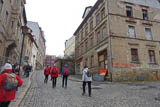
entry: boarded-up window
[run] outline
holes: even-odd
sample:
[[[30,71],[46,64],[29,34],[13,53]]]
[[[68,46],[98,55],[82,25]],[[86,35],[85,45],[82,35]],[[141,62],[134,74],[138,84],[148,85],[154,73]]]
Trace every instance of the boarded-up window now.
[[[152,36],[151,29],[149,28],[145,28],[146,34],[146,39],[148,40],[152,40]]]
[[[129,26],[129,37],[132,38],[136,38],[135,29],[135,27],[133,26]]]
[[[132,48],[131,51],[131,58],[132,62],[138,62],[139,61],[138,58],[138,49]]]
[[[150,63],[156,63],[155,58],[155,54],[154,50],[150,50],[148,51],[149,53],[149,57]]]

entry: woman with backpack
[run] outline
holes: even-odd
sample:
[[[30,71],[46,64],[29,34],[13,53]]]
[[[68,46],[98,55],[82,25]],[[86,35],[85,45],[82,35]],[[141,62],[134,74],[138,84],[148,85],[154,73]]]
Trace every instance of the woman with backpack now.
[[[16,89],[16,88],[21,86],[23,82],[22,81],[19,76],[13,73],[12,69],[12,65],[8,63],[6,63],[3,68],[3,70],[1,74],[0,75],[0,107],[8,107],[10,103],[10,101],[14,100],[15,99]]]
[[[44,78],[44,83],[47,83],[48,81],[48,77],[50,73],[50,67],[47,65],[44,71],[45,79]]]
[[[91,97],[91,87],[92,77],[89,71],[88,72],[88,67],[86,66],[84,66],[83,75],[82,73],[82,77],[83,85],[82,83],[83,91],[82,96],[85,95],[85,89],[87,82],[88,84],[88,89],[89,97]]]
[[[62,87],[64,87],[64,81],[65,83],[65,88],[67,88],[67,80],[70,73],[69,69],[67,64],[65,64],[64,68],[62,70],[62,77],[63,75],[62,83]]]
[[[57,66],[56,68],[54,64],[50,72],[50,73],[52,80],[52,86],[53,88],[56,87],[57,78],[59,74],[59,72],[57,68]]]

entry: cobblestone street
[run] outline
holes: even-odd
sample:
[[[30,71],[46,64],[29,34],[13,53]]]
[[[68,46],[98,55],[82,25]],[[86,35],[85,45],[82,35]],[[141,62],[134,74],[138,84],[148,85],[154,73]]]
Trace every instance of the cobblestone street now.
[[[115,83],[102,83],[93,82],[92,87],[92,97],[88,97],[88,93],[87,92],[85,96],[81,96],[82,90],[82,83],[73,80],[69,80],[68,83],[68,88],[66,89],[61,87],[61,81],[62,81],[61,77],[59,77],[57,83],[57,87],[54,89],[52,88],[50,78],[49,79],[48,84],[44,84],[44,77],[43,72],[35,72],[33,75],[32,79],[32,83],[30,88],[20,104],[20,107],[160,107],[160,101],[156,100],[157,97],[160,92],[160,83],[158,82],[137,83],[125,83],[121,84]],[[74,77],[70,77],[68,78],[72,78]]]

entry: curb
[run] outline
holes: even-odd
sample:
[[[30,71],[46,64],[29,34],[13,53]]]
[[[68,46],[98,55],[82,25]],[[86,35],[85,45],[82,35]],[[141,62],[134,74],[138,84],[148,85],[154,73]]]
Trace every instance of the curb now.
[[[35,71],[31,73],[29,79],[27,86],[24,90],[24,91],[21,92],[20,96],[19,96],[17,101],[15,102],[14,107],[19,107],[19,106],[27,92],[28,92],[29,87],[30,89],[32,76]]]
[[[70,79],[67,79],[73,81],[78,82],[82,82],[82,80],[77,80],[68,78]]]

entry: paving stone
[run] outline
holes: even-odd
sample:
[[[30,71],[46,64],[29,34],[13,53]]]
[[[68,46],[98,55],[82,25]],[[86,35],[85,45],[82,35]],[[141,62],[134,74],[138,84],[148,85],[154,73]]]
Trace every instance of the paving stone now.
[[[92,86],[93,90],[92,91],[92,97],[88,97],[88,92],[85,96],[81,96],[82,90],[80,87],[82,87],[82,83],[78,81],[74,81],[74,77],[70,76],[71,80],[68,81],[68,86],[66,89],[62,87],[61,82],[62,84],[62,78],[58,77],[57,83],[57,87],[53,89],[51,85],[52,84],[49,77],[49,80],[47,84],[44,84],[44,77],[43,72],[37,72],[33,75],[31,87],[26,94],[25,98],[21,102],[20,106],[25,107],[160,107],[160,101],[156,100],[155,101],[155,97],[159,96],[158,94],[160,90],[160,83],[158,82],[134,83],[127,84],[109,83],[93,83]],[[86,87],[86,92],[87,92],[87,88]]]

